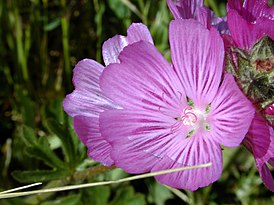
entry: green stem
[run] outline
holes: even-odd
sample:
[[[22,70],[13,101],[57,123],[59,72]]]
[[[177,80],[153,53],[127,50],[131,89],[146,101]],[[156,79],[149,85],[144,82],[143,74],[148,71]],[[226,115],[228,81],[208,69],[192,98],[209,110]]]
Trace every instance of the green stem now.
[[[70,60],[69,49],[69,26],[68,15],[66,11],[65,15],[63,15],[61,19],[62,35],[62,39],[63,51],[64,59],[65,73],[67,82],[70,82],[71,76]],[[61,5],[64,10],[65,10],[66,5],[66,1],[65,0],[61,0]]]
[[[73,179],[76,181],[81,181],[92,178],[93,177],[96,175],[101,174],[114,169],[117,167],[113,166],[110,166],[110,167],[99,165],[101,166],[98,166],[83,170],[84,171],[76,171],[73,175]]]
[[[48,54],[47,56],[48,50],[48,38],[47,31],[43,30],[42,35],[42,37],[40,53],[42,65],[42,85],[45,86],[49,76],[49,71]],[[43,27],[45,27],[48,23],[48,0],[44,0],[42,1],[43,5],[43,10],[45,11],[44,16]]]
[[[102,3],[98,3],[101,2],[97,0],[93,0],[95,12],[95,20],[94,18],[96,25],[96,35],[98,40],[97,41],[96,58],[97,61],[100,62],[101,56],[101,49],[102,37],[102,33],[103,29],[102,28],[102,22],[103,16],[105,9],[105,5]]]
[[[27,67],[27,60],[25,54],[23,43],[22,27],[21,22],[21,18],[20,18],[18,9],[15,4],[14,6],[13,4],[14,8],[15,28],[15,33],[17,54],[17,58],[20,66],[22,70],[23,79],[26,81],[30,80],[29,79],[29,75]]]

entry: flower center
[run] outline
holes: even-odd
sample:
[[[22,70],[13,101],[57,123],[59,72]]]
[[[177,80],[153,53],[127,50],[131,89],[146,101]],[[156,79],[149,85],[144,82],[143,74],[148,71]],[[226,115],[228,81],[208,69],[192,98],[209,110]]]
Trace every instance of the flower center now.
[[[210,125],[207,121],[207,117],[210,111],[211,107],[210,103],[203,112],[200,110],[195,108],[193,103],[193,106],[189,106],[189,105],[184,108],[182,113],[180,117],[174,118],[178,121],[176,124],[177,128],[181,126],[181,125],[189,127],[190,131],[191,130],[188,134],[187,137],[191,137],[194,133],[196,131],[201,129],[206,131],[210,131],[211,130]],[[175,127],[174,125],[173,129]]]
[[[187,126],[192,126],[196,123],[198,118],[197,117],[195,113],[194,112],[193,108],[189,106],[188,106],[184,108],[181,118],[180,118],[183,124]]]

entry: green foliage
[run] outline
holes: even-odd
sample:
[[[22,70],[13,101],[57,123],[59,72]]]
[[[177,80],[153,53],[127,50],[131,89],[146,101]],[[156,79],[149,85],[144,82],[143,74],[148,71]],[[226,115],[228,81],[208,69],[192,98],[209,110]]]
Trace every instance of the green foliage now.
[[[22,183],[27,183],[51,181],[51,180],[66,179],[69,175],[69,173],[65,170],[38,170],[36,171],[14,171],[12,174],[13,177],[18,181]]]
[[[101,205],[106,205],[108,204],[108,200],[110,196],[111,192],[111,191],[110,187],[106,186],[102,186],[100,187],[96,187],[88,189],[82,190],[82,200],[84,204]]]
[[[171,192],[165,186],[158,183],[154,181],[150,184],[149,191],[148,201],[151,203],[155,203],[157,205],[164,205],[166,201],[167,200],[173,198],[173,196]]]
[[[139,193],[135,193],[135,192],[132,186],[122,186],[121,188],[120,186],[116,193],[115,198],[111,201],[110,205],[117,205],[115,204],[124,205],[144,205],[146,204],[144,195],[143,195]]]
[[[80,194],[72,194],[70,195],[69,195],[65,197],[60,197],[59,199],[52,201],[45,202],[40,205],[77,205],[81,204],[81,199],[80,201],[81,197]]]

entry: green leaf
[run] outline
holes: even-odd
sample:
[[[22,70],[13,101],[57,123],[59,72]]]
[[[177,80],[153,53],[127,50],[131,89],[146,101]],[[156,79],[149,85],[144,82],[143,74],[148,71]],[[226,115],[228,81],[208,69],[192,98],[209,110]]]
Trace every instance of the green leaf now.
[[[46,25],[44,27],[45,32],[46,31],[50,31],[55,29],[56,28],[61,25],[61,19],[59,17],[54,19]]]
[[[59,137],[62,142],[62,146],[63,152],[65,156],[65,160],[68,162],[74,162],[76,158],[76,149],[72,140],[72,138],[70,135],[69,130],[68,123],[62,125],[54,119],[48,119],[46,123],[47,123],[48,128],[51,132]],[[68,120],[65,121],[68,122]]]
[[[157,205],[164,205],[166,200],[173,198],[173,194],[167,188],[162,185],[158,183],[154,180],[153,184],[152,185],[149,190],[149,202],[154,203]]]
[[[20,107],[20,111],[22,115],[23,122],[28,126],[34,128],[35,126],[35,118],[36,104],[32,101],[28,95],[28,91],[21,87],[17,86],[15,86],[15,92],[18,103]]]
[[[87,189],[83,189],[82,192],[82,201],[84,202],[83,204],[101,205],[106,205],[108,204],[108,200],[110,196],[110,187],[108,186],[97,186],[99,187],[94,187]]]
[[[60,98],[53,99],[45,105],[43,110],[44,114],[43,116],[47,119],[48,118],[52,118],[61,123],[62,125],[64,122],[64,117],[65,115],[64,110],[62,104],[63,98],[64,97]]]
[[[125,5],[121,0],[108,0],[108,3],[113,12],[114,12],[119,19],[125,19],[125,18],[130,16],[130,11],[128,7],[126,6]]]
[[[36,146],[37,142],[38,144],[37,139],[34,129],[32,129],[32,128],[25,125],[22,128],[22,136],[26,144],[30,146]]]
[[[27,147],[26,150],[27,154],[38,159],[42,160],[48,165],[53,168],[57,168],[66,169],[66,164],[58,158],[56,154],[52,151],[46,138],[44,137],[40,137],[38,141],[38,144],[34,147]]]
[[[233,60],[232,60],[230,55],[228,54],[226,54],[225,60],[226,64],[225,69],[226,67],[226,72],[231,73],[235,78],[239,78],[238,77],[237,69],[233,62]]]
[[[50,201],[42,203],[41,205],[78,205],[82,204],[81,201],[81,195],[79,194],[71,194],[65,197],[61,197],[53,201]],[[91,203],[90,203],[90,204],[94,205]]]
[[[18,204],[22,205],[25,205],[25,203],[24,203],[22,198],[18,197],[18,198],[5,199],[1,199],[1,205],[20,205]]]
[[[145,205],[146,203],[144,195],[143,195],[139,193],[135,193],[133,187],[129,186],[124,186],[119,189],[118,189],[114,198],[111,202],[110,205],[118,205],[116,204],[123,205]]]
[[[61,170],[37,170],[33,171],[16,171],[12,172],[12,176],[18,181],[22,183],[28,183],[41,182],[53,180],[63,179],[69,176],[69,174],[67,171]]]
[[[28,155],[35,158],[43,161],[49,166],[53,168],[66,169],[67,169],[67,167],[65,163],[61,160],[58,157],[50,147],[50,146],[46,137],[40,137],[38,140],[33,129],[27,126],[23,126],[22,129],[22,136],[25,142],[28,146],[25,150]]]

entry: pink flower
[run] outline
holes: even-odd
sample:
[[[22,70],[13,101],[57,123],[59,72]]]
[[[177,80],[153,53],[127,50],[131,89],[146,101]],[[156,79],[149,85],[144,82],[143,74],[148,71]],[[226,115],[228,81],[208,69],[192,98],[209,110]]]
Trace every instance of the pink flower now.
[[[222,80],[224,53],[223,41],[214,27],[208,29],[193,19],[187,20],[178,19],[171,22],[169,34],[171,47],[172,65],[169,64],[151,43],[140,41],[125,47],[118,57],[119,62],[108,65],[101,75],[99,81],[101,93],[123,109],[108,109],[100,113],[99,124],[101,136],[111,145],[111,158],[116,166],[121,168],[130,173],[141,173],[185,166],[189,166],[212,162],[212,167],[189,170],[155,177],[161,183],[174,187],[194,190],[206,186],[215,181],[220,177],[222,170],[222,152],[220,144],[230,147],[239,146],[247,132],[254,114],[253,106],[241,92],[230,74],[225,74]],[[87,89],[86,96],[90,95]]]
[[[106,110],[116,109],[120,109],[121,107],[114,103],[102,93],[99,84],[99,79],[103,71],[104,67],[100,64],[93,60],[86,59],[79,62],[75,67],[73,73],[73,81],[75,88],[72,94],[67,95],[63,103],[64,109],[73,119],[75,131],[81,140],[88,148],[88,155],[95,160],[100,162],[105,165],[109,166],[113,164],[113,161],[110,156],[111,147],[107,141],[102,136],[99,130],[99,117],[100,113]],[[105,42],[103,46],[103,56],[105,64],[108,65],[111,63],[119,63],[118,55],[126,46],[140,40],[144,40],[153,44],[153,41],[149,32],[146,26],[142,24],[132,24],[127,31],[128,37],[117,35]]]
[[[181,18],[184,19],[196,19],[208,28],[209,28],[213,26],[221,33],[228,33],[228,29],[226,19],[226,17],[220,18],[221,17],[216,17],[212,11],[208,8],[204,6],[204,0],[167,0],[167,5],[168,3],[169,8],[173,15],[175,19]]]
[[[231,34],[231,37],[226,36],[226,41],[228,46],[231,47],[243,49],[247,54],[251,54],[253,45],[259,41],[262,37],[266,35],[273,39],[274,39],[274,7],[268,7],[268,0],[245,0],[243,4],[241,0],[229,0],[227,5],[228,11],[228,15],[227,15],[229,30]],[[250,129],[244,141],[244,145],[254,156],[259,173],[265,185],[272,191],[274,191],[274,184],[273,177],[266,163],[268,163],[273,167],[274,150],[273,143],[274,143],[273,124],[269,123],[261,116],[266,114],[271,115],[271,106],[261,113],[258,112],[252,121]],[[235,64],[238,68],[237,58],[234,53],[229,53]],[[268,68],[263,66],[263,72],[269,72]],[[269,62],[269,58],[262,62]],[[250,68],[252,73],[252,68]]]
[[[249,50],[259,39],[265,35],[267,35],[274,40],[274,7],[268,7],[268,0],[245,0],[242,5],[242,0],[229,0],[227,6],[228,11],[227,18],[229,30],[234,41],[234,42],[238,48]]]

